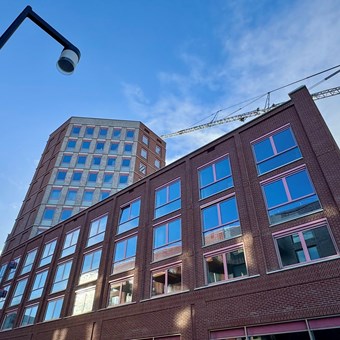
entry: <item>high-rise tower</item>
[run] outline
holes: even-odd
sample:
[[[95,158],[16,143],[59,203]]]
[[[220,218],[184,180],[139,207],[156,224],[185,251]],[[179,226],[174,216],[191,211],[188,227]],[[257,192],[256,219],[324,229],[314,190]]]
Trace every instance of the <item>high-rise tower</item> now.
[[[75,214],[93,204],[152,173],[165,165],[165,142],[139,121],[135,121],[72,117],[51,134],[25,198],[12,231],[6,240],[5,250],[8,250]]]

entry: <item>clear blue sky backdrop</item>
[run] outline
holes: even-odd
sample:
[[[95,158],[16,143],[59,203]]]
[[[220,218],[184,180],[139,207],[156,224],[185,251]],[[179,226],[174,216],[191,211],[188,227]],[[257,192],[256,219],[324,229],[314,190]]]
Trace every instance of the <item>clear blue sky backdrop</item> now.
[[[73,76],[64,76],[56,71],[55,64],[62,47],[28,19],[25,21],[0,52],[0,117],[1,121],[0,146],[0,174],[1,184],[0,207],[0,248],[12,227],[49,134],[71,116],[81,116],[141,120],[159,134],[186,128],[200,121],[208,122],[213,112],[340,63],[340,3],[336,0],[239,1],[217,0],[116,0],[99,1],[78,0],[31,0],[0,0],[0,35],[22,10],[28,5],[81,50],[82,56],[79,66]],[[230,124],[168,140],[168,161],[172,161],[237,126]],[[318,104],[336,139],[340,140],[340,127],[338,120],[340,98],[334,97]],[[303,83],[272,94],[272,103],[288,99],[287,93]],[[318,90],[339,85],[339,75],[313,90]],[[265,105],[263,99],[243,109],[250,110]],[[225,116],[242,105],[238,105],[219,114],[218,118]],[[310,86],[322,79],[324,75],[304,83]]]

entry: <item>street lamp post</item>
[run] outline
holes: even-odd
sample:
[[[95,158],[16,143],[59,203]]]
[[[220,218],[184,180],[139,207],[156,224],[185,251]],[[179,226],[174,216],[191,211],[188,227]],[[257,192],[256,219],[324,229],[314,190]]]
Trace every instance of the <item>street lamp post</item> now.
[[[31,6],[27,6],[19,15],[8,28],[3,34],[0,38],[0,50],[24,20],[26,18],[30,19],[52,37],[64,47],[62,52],[57,63],[57,67],[60,72],[64,74],[72,74],[74,70],[80,59],[80,53],[79,49],[70,42],[58,32],[44,20],[32,10]]]

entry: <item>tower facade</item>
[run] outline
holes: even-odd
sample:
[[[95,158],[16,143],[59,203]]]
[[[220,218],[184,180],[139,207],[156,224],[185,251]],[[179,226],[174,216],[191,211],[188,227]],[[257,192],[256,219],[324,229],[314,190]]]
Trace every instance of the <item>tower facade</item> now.
[[[55,131],[50,136],[12,231],[7,240],[5,250],[10,249],[22,242],[42,232],[131,184],[156,171],[165,165],[165,142],[143,124],[135,121],[72,117]]]

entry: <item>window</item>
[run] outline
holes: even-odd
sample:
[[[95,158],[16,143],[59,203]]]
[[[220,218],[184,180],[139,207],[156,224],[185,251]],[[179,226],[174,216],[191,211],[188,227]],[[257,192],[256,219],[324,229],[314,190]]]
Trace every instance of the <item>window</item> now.
[[[72,157],[72,155],[66,154],[65,154],[62,159],[61,165],[64,166],[68,166],[70,164]]]
[[[132,300],[133,280],[134,279],[130,278],[123,281],[110,283],[109,299],[108,306],[114,306],[131,302]]]
[[[106,198],[110,195],[110,191],[101,191],[100,193],[100,197],[99,199],[100,201],[105,199]]]
[[[205,207],[201,210],[201,214],[203,234],[203,243],[207,245],[229,239],[236,237],[241,235],[241,230],[235,196],[232,197],[211,205]]]
[[[56,246],[57,240],[55,240],[45,244],[44,250],[39,264],[39,267],[50,263],[52,259],[54,252]]]
[[[54,279],[51,290],[51,293],[53,293],[64,290],[67,288],[68,280],[70,273],[72,265],[72,260],[69,261],[64,263],[59,264],[57,267]]]
[[[35,249],[27,253],[20,275],[24,274],[31,271],[37,253],[37,249]]]
[[[142,142],[147,145],[149,144],[149,140],[147,136],[143,135],[142,138]]]
[[[140,211],[141,200],[139,199],[138,199],[123,207],[121,209],[119,221],[117,234],[119,234],[132,229],[138,227],[139,223],[139,219]]]
[[[62,221],[66,220],[72,216],[72,209],[63,208],[61,212],[60,219],[60,221]]]
[[[98,139],[99,138],[106,138],[107,136],[108,129],[106,128],[100,128],[99,133]]]
[[[157,159],[155,159],[154,163],[156,168],[159,169],[160,167],[160,161]]]
[[[146,159],[147,159],[147,150],[146,150],[142,148],[141,151],[141,156]]]
[[[215,283],[221,281],[231,280],[238,277],[246,276],[248,275],[243,248],[235,249],[236,248],[213,254],[205,255],[204,258],[206,266],[207,282],[208,284]]]
[[[20,304],[25,290],[28,279],[29,278],[27,278],[17,281],[16,287],[10,303],[9,306],[12,306]]]
[[[133,140],[134,138],[134,130],[127,130],[126,135],[126,139]]]
[[[14,326],[16,320],[17,314],[17,312],[15,311],[6,314],[4,320],[2,324],[1,329],[2,330],[12,329]]]
[[[79,167],[84,167],[86,163],[87,156],[83,155],[79,155],[78,157],[76,166]]]
[[[110,146],[110,153],[117,153],[118,151],[119,143],[117,142],[112,142]]]
[[[170,267],[152,272],[152,288],[151,295],[154,296],[178,292],[182,290],[182,272],[181,265],[175,265]]]
[[[73,174],[72,179],[72,183],[75,184],[75,183],[79,184],[80,180],[81,182],[82,172],[78,171],[75,171]]]
[[[52,189],[49,196],[48,202],[51,203],[56,203],[58,202],[61,195],[61,189],[57,188],[52,188]]]
[[[97,181],[98,173],[91,172],[91,174],[90,172],[88,176],[87,183],[89,185],[95,185],[96,181]]]
[[[46,270],[42,272],[36,274],[33,286],[30,293],[29,300],[32,300],[41,297],[45,284],[48,273],[48,270]]]
[[[9,270],[7,275],[7,279],[5,280],[10,280],[14,278],[16,271],[18,267],[20,261],[20,257],[17,258],[13,260],[15,261],[10,261],[8,265],[9,266]]]
[[[228,189],[233,187],[233,181],[230,164],[229,157],[224,157],[224,158],[217,160],[210,164],[201,168],[198,171],[199,179],[200,199],[205,198],[213,195],[217,193]]]
[[[58,170],[57,174],[56,175],[56,181],[59,182],[63,182],[65,180],[67,172],[66,170]]]
[[[161,147],[157,145],[156,144],[155,151],[158,155],[161,155]]]
[[[38,308],[38,304],[30,306],[26,308],[25,308],[22,320],[20,326],[25,326],[34,324],[35,319]]]
[[[290,173],[286,173],[279,177],[275,177],[267,181],[261,183],[267,207],[270,224],[274,224],[279,223],[306,215],[322,209],[317,194],[316,194],[306,169],[304,168],[299,168]]]
[[[80,132],[81,127],[79,126],[73,126],[71,133],[72,136],[78,136]]]
[[[273,132],[258,141],[252,143],[257,169],[260,175],[267,172],[280,167],[301,158],[302,156],[298,146],[296,142],[291,128],[287,126],[277,131]]]
[[[98,271],[100,263],[101,255],[101,249],[100,249],[93,252],[85,254],[84,256],[82,268],[81,273],[79,280],[79,284],[83,284],[92,281],[96,280],[98,276]]]
[[[121,170],[124,171],[128,171],[130,170],[130,166],[131,160],[129,159],[122,159]]]
[[[83,195],[82,206],[90,206],[92,204],[94,191],[90,190],[85,190]]]
[[[119,177],[119,182],[118,184],[119,188],[122,188],[127,186],[128,185],[128,181],[129,175],[127,174],[120,174]]]
[[[8,285],[2,288],[3,292],[6,292],[5,296],[1,297],[0,298],[0,311],[3,308],[4,304],[10,288],[11,288],[11,284]]]
[[[85,313],[90,312],[92,311],[94,298],[95,294],[95,287],[90,287],[90,288],[82,290],[76,292],[75,301],[73,309],[73,315],[77,315]]]
[[[75,202],[77,193],[77,189],[68,189],[68,191],[66,197],[66,202],[64,203],[69,204],[73,204]]]
[[[113,274],[129,270],[134,268],[135,264],[135,260],[137,241],[137,235],[130,237],[117,242],[115,246],[115,251],[113,267]]]
[[[111,185],[113,181],[113,173],[104,173],[103,180],[103,185],[106,186],[111,186]]]
[[[106,215],[102,217],[91,222],[88,240],[86,245],[87,247],[103,241],[104,239],[106,227],[108,216]]]
[[[97,142],[96,145],[96,151],[98,152],[102,152],[104,150],[105,142]]]
[[[74,253],[76,248],[80,231],[80,229],[76,229],[76,230],[70,232],[66,235],[62,251],[61,256],[61,258],[69,255]]]
[[[86,137],[90,137],[93,136],[94,132],[94,127],[86,127],[85,135]]]
[[[121,134],[121,129],[113,129],[112,139],[119,139]]]
[[[130,155],[132,152],[132,144],[126,143],[124,145],[124,154],[126,155]]]
[[[117,158],[112,157],[108,157],[107,162],[107,167],[113,169],[115,167],[116,159]]]
[[[47,226],[52,224],[52,221],[54,217],[55,211],[57,209],[50,207],[46,207],[44,211],[41,223],[42,225]]]
[[[63,297],[59,298],[48,301],[48,303],[45,316],[43,321],[47,321],[60,318],[62,306],[63,304]]]
[[[74,150],[76,146],[76,141],[75,139],[72,139],[68,140],[66,148],[66,150]]]
[[[180,179],[176,181],[171,183],[156,190],[155,207],[155,218],[157,218],[179,209],[181,208],[181,186]]]
[[[176,219],[167,223],[160,225],[154,227],[153,234],[153,260],[156,261],[161,260],[165,258],[180,254],[182,252],[181,229],[181,219]]]
[[[101,156],[93,156],[92,161],[92,167],[95,168],[99,168],[101,161]]]
[[[283,267],[316,261],[325,258],[337,255],[337,250],[336,250],[326,222],[322,221],[321,223],[303,228],[283,231],[273,235],[277,246],[281,267]]]
[[[146,173],[146,165],[142,163],[140,163],[139,167],[139,171],[143,174],[145,175]]]
[[[88,151],[90,148],[91,141],[84,140],[82,143],[81,148],[82,151],[86,151],[84,150]]]

